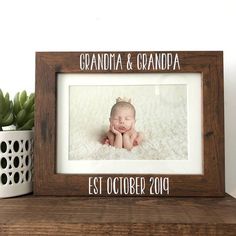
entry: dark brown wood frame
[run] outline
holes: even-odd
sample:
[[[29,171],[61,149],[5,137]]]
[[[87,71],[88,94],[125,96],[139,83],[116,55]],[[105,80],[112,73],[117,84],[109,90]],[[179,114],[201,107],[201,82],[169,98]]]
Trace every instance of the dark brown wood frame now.
[[[136,66],[131,70],[127,70],[125,60],[123,70],[114,70],[84,71],[79,66],[79,57],[82,52],[36,52],[36,98],[35,141],[34,164],[34,194],[39,195],[84,196],[88,196],[88,177],[98,176],[98,175],[66,174],[60,174],[56,173],[56,142],[57,132],[56,128],[57,100],[57,73],[161,73],[165,72],[172,73],[202,73],[203,115],[203,132],[202,136],[203,142],[203,157],[204,173],[201,175],[165,175],[165,177],[169,177],[170,191],[168,196],[224,196],[225,191],[224,174],[224,111],[223,78],[223,52],[219,51],[209,51],[185,52],[181,51],[179,52],[156,52],[157,53],[178,53],[181,69],[177,70],[172,68],[161,70],[138,70]],[[136,62],[136,57],[139,52],[106,52],[109,53],[121,54],[125,59],[129,53],[132,55],[131,61]],[[133,177],[140,176],[127,173],[127,175],[99,175],[103,177],[102,187],[105,188],[105,182],[108,177],[122,176]],[[152,176],[161,177],[164,175],[141,175],[147,178]],[[105,52],[86,52],[90,54],[105,53]],[[105,192],[102,196],[108,196]],[[148,54],[155,52],[144,52]],[[149,197],[149,194],[144,195]]]

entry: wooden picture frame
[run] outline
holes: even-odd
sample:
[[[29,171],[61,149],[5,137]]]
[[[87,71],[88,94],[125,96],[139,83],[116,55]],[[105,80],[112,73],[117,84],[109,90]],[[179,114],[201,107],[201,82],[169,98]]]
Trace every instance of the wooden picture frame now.
[[[223,51],[172,51],[168,52],[36,52],[36,108],[34,162],[34,195],[75,196],[224,196],[225,192],[224,177],[224,106],[223,83]],[[201,128],[200,132],[202,149],[197,151],[202,152],[202,173],[180,173],[176,174],[168,173],[148,173],[148,169],[143,173],[110,172],[103,173],[83,172],[77,173],[73,172],[63,173],[58,171],[57,157],[61,150],[57,144],[58,140],[62,135],[58,127],[58,104],[64,102],[58,96],[60,74],[69,74],[98,76],[107,75],[128,75],[153,76],[163,74],[177,76],[181,74],[197,73],[201,75],[201,115]]]

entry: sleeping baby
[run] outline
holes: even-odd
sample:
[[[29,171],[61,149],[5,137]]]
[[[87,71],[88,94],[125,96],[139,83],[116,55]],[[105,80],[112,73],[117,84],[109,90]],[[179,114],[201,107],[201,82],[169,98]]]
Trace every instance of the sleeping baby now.
[[[136,112],[134,107],[131,103],[131,99],[127,100],[126,99],[122,99],[119,97],[116,101],[116,102],[113,106],[110,113],[110,126],[109,130],[106,134],[106,137],[103,143],[106,144],[113,146],[117,148],[124,148],[128,150],[130,150],[135,146],[136,146],[140,145],[143,139],[143,135],[141,132],[137,132],[135,129],[135,122],[136,122],[135,118]]]

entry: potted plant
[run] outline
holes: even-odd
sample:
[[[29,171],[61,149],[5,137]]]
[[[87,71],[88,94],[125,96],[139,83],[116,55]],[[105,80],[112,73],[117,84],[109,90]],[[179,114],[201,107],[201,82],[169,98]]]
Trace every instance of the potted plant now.
[[[13,101],[10,98],[8,93],[4,94],[0,89],[0,198],[11,197],[26,194],[32,192],[32,171],[33,149],[33,131],[32,129],[34,125],[34,94],[27,95],[26,91],[16,94]]]

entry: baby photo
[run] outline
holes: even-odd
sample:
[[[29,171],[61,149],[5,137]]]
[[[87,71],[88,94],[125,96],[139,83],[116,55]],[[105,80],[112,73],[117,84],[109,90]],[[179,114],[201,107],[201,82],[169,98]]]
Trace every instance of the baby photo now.
[[[188,156],[187,127],[187,86],[183,84],[161,84],[159,85],[74,85],[69,87],[69,160],[186,160]]]
[[[128,150],[130,150],[135,146],[139,146],[137,145],[141,144],[143,138],[143,134],[135,130],[135,121],[136,112],[134,107],[131,103],[131,99],[127,99],[123,98],[123,99],[119,97],[119,98],[116,99],[116,103],[113,106],[110,113],[110,119],[109,117],[110,125],[109,130],[106,135],[105,140],[101,143],[110,145],[119,148],[124,148]]]

